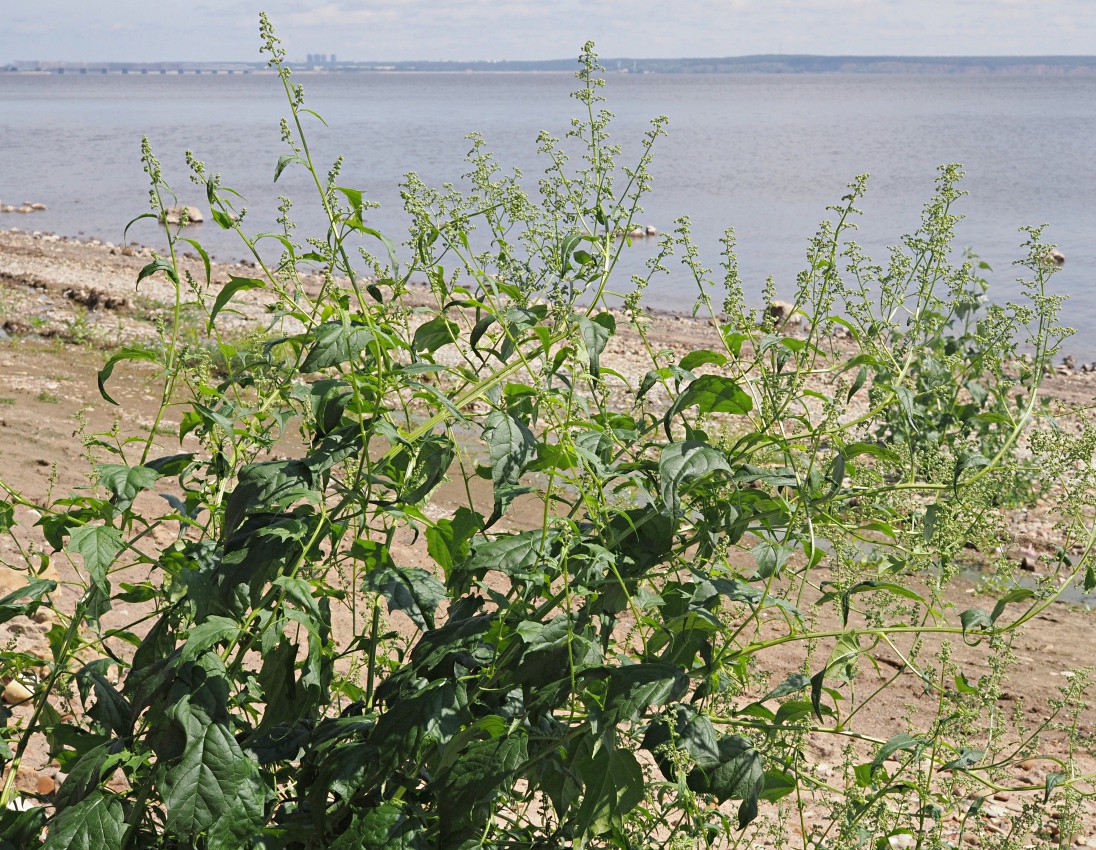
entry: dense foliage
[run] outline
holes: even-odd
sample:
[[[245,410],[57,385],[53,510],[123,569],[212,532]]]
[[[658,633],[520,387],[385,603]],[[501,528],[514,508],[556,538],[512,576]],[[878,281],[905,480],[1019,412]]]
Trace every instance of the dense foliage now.
[[[1038,385],[1061,337],[1039,230],[1029,231],[1025,305],[988,306],[976,259],[953,259],[957,166],[944,167],[920,228],[877,267],[848,238],[866,182],[860,178],[811,242],[789,323],[746,307],[729,232],[720,284],[701,265],[684,220],[661,243],[647,275],[619,291],[613,273],[650,183],[648,164],[665,122],[656,119],[633,168],[618,166],[591,46],[581,55],[579,115],[563,140],[540,136],[546,168],[533,198],[473,139],[465,188],[431,189],[409,175],[403,193],[414,224],[402,248],[367,226],[368,200],[313,161],[302,126],[312,116],[265,18],[263,44],[286,89],[291,109],[275,179],[288,167],[308,170],[331,226],[324,235],[298,237],[285,199],[278,232],[248,237],[238,196],[190,157],[217,225],[238,231],[262,271],[213,287],[180,271],[177,252],[202,246],[170,229],[167,248],[139,276],[166,275],[177,287],[176,315],[157,344],[115,352],[99,375],[106,400],[115,366],[129,360],[156,366],[162,413],[144,437],[96,442],[95,487],[51,503],[38,522],[52,553],[18,545],[34,567],[26,588],[0,600],[0,620],[35,612],[56,586],[32,575],[52,559],[70,567],[83,596],[50,634],[54,657],[34,685],[33,712],[6,730],[4,805],[14,798],[13,776],[32,734],[44,734],[67,775],[56,798],[0,811],[0,848],[384,848],[736,846],[758,834],[828,847],[877,846],[906,833],[933,847],[958,787],[990,793],[1039,738],[1016,739],[997,702],[1012,632],[1051,602],[1057,587],[1020,588],[999,559],[1000,601],[958,613],[944,598],[965,546],[990,554],[1001,544],[1001,501],[1032,498],[1034,463],[1068,478],[1066,437],[1024,461],[1022,435],[1040,408]],[[715,329],[712,347],[677,356],[649,343],[641,292],[677,252]],[[900,675],[920,677],[931,719],[881,740],[858,732],[858,722]],[[269,328],[247,339],[226,339],[217,324],[244,290],[262,290],[272,303]],[[608,366],[605,351],[627,332],[650,362],[638,380]],[[950,660],[952,641],[977,644],[995,663],[977,682]],[[824,778],[806,756],[811,740],[836,736],[846,765]],[[1067,816],[1081,780],[1065,761],[1045,784]],[[154,217],[175,201],[149,145],[145,147]],[[857,687],[859,673],[884,651],[901,661],[880,686]],[[194,301],[204,308],[210,343],[188,336],[178,311]],[[0,530],[20,540],[15,510],[29,503],[11,490],[0,507]],[[161,423],[173,414],[189,450],[171,454]],[[769,657],[789,644],[801,648],[796,669],[777,672]],[[441,512],[431,498],[446,481],[465,503]],[[804,807],[821,798],[831,813],[826,823],[802,823]],[[43,663],[5,651],[5,667],[15,674]],[[1068,715],[1085,684],[1078,675],[1060,710]],[[140,618],[120,625],[111,609],[121,601]],[[169,546],[151,545],[162,527],[180,530]],[[1092,570],[1062,559],[1063,576]]]

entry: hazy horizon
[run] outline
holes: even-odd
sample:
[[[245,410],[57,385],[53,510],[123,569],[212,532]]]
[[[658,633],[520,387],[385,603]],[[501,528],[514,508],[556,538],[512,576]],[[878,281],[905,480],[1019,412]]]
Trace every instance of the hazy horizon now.
[[[838,0],[679,0],[671,10],[659,0],[604,0],[596,4],[562,0],[549,4],[527,0],[292,0],[197,2],[173,14],[141,0],[109,0],[91,5],[84,0],[6,0],[0,9],[0,61],[117,62],[252,62],[259,59],[258,13],[268,11],[291,61],[303,61],[308,54],[336,54],[341,61],[369,62],[430,61],[552,61],[576,56],[583,42],[592,38],[603,56],[654,59],[722,58],[758,55],[960,57],[1086,56],[1096,43],[1096,16],[1089,0],[1045,0],[1037,5],[1020,0]]]

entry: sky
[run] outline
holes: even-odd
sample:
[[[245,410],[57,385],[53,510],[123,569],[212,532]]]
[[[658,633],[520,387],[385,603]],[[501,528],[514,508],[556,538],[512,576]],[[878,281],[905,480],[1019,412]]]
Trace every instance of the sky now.
[[[0,62],[24,59],[75,61],[258,61],[258,12],[268,12],[291,60],[302,60],[310,53],[336,54],[341,61],[428,60],[537,60],[575,57],[584,41],[593,39],[602,58],[660,58],[732,56],[769,53],[843,55],[1085,55],[1096,53],[1096,2],[1092,0],[546,0],[202,0],[171,4],[129,0],[0,0]]]

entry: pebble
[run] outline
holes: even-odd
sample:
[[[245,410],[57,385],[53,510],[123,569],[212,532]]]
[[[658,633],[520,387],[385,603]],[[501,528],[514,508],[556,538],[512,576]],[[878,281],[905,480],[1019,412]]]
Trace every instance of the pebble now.
[[[38,778],[37,771],[21,765],[16,772],[15,787],[24,792],[29,793],[33,793],[36,787]]]
[[[51,777],[43,775],[39,775],[36,785],[36,792],[41,795],[46,796],[52,795],[57,790],[57,783]]]
[[[30,577],[27,572],[6,567],[0,566],[0,596],[6,595],[26,586]]]
[[[16,680],[11,680],[4,688],[2,694],[3,701],[10,705],[15,705],[27,702],[33,698],[33,692],[20,682]]]

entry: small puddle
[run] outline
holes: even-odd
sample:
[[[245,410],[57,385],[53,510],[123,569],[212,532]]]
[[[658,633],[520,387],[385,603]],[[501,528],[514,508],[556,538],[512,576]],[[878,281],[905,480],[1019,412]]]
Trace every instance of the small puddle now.
[[[1061,603],[1082,607],[1086,610],[1096,609],[1096,590],[1089,592],[1085,591],[1081,582],[1082,576],[1077,576],[1064,586],[1057,588],[1060,592],[1055,601]],[[1020,587],[1033,590],[1039,590],[1040,580],[1036,574],[1018,571],[1014,577],[1014,583]],[[960,575],[965,579],[980,585],[987,580],[987,575],[983,570],[971,565],[962,567]]]

